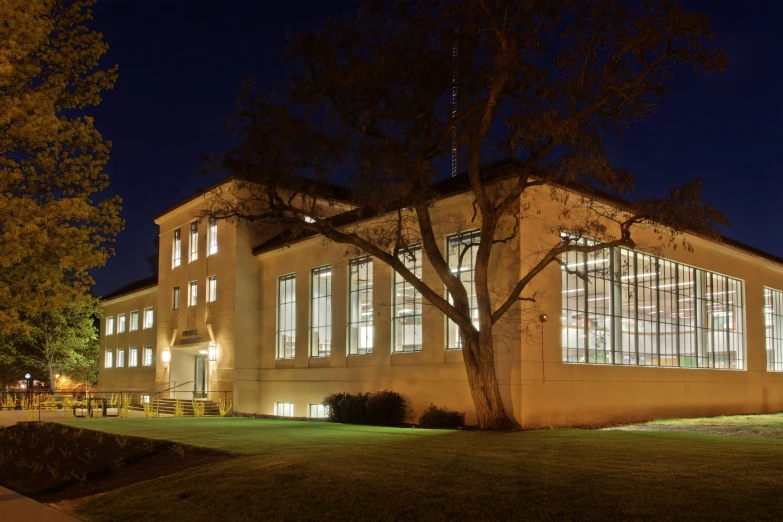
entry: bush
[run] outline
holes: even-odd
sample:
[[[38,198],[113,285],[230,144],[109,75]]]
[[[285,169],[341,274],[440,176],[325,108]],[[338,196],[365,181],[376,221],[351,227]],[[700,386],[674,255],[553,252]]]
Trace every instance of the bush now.
[[[420,428],[435,429],[451,428],[453,429],[465,427],[465,412],[461,413],[447,408],[440,408],[434,405],[430,405],[428,409],[422,414],[419,420],[419,424]]]
[[[330,412],[330,420],[341,423],[358,424],[367,424],[367,419],[366,404],[368,395],[360,393],[355,395],[342,392],[329,395],[324,399],[323,404],[329,406]]]
[[[366,405],[367,423],[372,425],[387,426],[401,425],[410,417],[411,410],[408,398],[397,392],[387,390],[370,393],[366,400]]]

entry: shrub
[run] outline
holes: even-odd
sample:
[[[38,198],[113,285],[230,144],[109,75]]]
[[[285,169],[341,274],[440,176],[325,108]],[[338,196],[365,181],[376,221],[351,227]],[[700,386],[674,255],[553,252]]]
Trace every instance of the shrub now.
[[[440,408],[434,405],[430,405],[428,409],[422,414],[419,420],[419,425],[421,428],[436,429],[450,428],[454,429],[464,427],[465,423],[465,412],[461,413],[447,408]]]
[[[360,393],[355,395],[342,392],[327,396],[322,403],[330,407],[330,419],[337,422],[353,424],[363,424],[367,423],[366,406],[368,395]]]
[[[411,410],[408,398],[397,392],[387,390],[371,392],[367,397],[366,402],[367,423],[372,425],[385,426],[402,425],[410,416]]]

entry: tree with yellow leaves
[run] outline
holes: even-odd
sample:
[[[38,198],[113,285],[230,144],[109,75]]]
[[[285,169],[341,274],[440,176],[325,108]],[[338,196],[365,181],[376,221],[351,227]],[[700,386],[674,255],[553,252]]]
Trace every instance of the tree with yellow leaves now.
[[[101,92],[112,88],[117,77],[117,67],[102,69],[98,62],[108,49],[101,34],[89,29],[86,24],[92,17],[90,8],[95,0],[3,0],[0,4],[0,334],[25,329],[24,318],[63,308],[66,304],[88,299],[92,280],[87,270],[103,266],[113,252],[109,245],[124,225],[119,215],[121,201],[118,196],[103,197],[98,194],[108,187],[108,176],[104,169],[109,157],[111,143],[103,138],[87,111],[101,102]]]

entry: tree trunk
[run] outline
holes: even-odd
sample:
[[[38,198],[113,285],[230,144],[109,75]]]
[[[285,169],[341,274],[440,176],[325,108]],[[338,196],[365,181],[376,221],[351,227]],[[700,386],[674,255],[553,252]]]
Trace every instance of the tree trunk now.
[[[463,355],[469,384],[477,416],[478,424],[480,429],[497,430],[518,429],[519,425],[507,416],[499,391],[494,360],[494,346],[491,333],[483,335],[466,335],[461,332],[463,343]]]
[[[49,381],[49,387],[51,392],[54,393],[56,392],[56,373],[55,369],[51,366],[48,367]]]

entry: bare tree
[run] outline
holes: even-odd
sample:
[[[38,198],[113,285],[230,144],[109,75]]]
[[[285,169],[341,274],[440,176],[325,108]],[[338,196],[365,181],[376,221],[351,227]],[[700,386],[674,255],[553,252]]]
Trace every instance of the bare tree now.
[[[705,14],[685,12],[677,1],[653,0],[629,6],[617,0],[465,0],[461,1],[394,2],[366,1],[355,15],[293,38],[289,53],[289,76],[274,95],[259,93],[248,80],[239,93],[239,109],[233,121],[243,142],[222,161],[236,179],[227,192],[218,192],[208,213],[213,217],[282,225],[292,237],[316,234],[373,256],[391,267],[460,328],[466,372],[480,428],[514,427],[503,405],[497,384],[493,328],[521,300],[533,300],[525,292],[533,279],[567,252],[589,252],[615,246],[635,247],[634,232],[642,226],[658,230],[662,243],[681,242],[683,230],[715,238],[717,225],[726,224],[724,215],[700,201],[700,181],[692,181],[661,199],[627,199],[634,183],[631,174],[612,166],[604,150],[606,133],[622,134],[630,124],[654,113],[675,68],[686,64],[705,74],[725,67],[724,53],[704,47],[711,34]],[[432,205],[443,194],[436,181],[449,170],[453,129],[466,173],[453,183],[473,195],[472,225],[480,229],[475,262],[475,286],[479,326],[471,321],[469,295],[442,252],[433,227]],[[533,211],[528,193],[543,191],[559,210],[563,224],[523,277],[504,296],[492,295],[491,251],[517,237],[525,214]],[[440,287],[426,284],[404,265],[416,243],[451,298],[445,298]],[[352,203],[353,210],[339,214],[331,199],[338,193]],[[458,71],[458,110],[452,118],[452,80]],[[348,197],[328,182],[351,188]],[[610,195],[626,197],[622,205]]]

